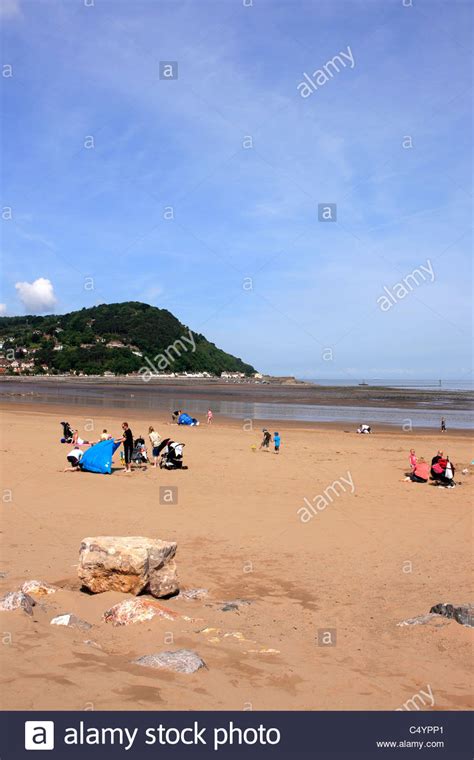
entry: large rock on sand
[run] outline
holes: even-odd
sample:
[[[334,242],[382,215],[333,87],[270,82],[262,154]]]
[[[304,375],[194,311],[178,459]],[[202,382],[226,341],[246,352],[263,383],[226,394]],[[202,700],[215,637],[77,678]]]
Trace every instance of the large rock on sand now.
[[[136,595],[146,590],[156,597],[168,596],[179,591],[176,566],[174,559],[177,543],[142,537],[124,537],[100,536],[86,538],[81,542],[78,575],[84,586],[94,593],[109,591],[118,591]]]

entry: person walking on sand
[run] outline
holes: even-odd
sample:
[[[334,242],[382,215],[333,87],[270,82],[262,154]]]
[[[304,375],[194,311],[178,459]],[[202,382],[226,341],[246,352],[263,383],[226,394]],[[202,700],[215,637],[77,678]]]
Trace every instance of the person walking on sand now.
[[[209,408],[207,412],[207,424],[212,424],[213,417],[213,413],[211,409]]]
[[[273,438],[274,444],[274,450],[276,454],[279,454],[281,438],[278,432],[274,432]]]
[[[125,472],[131,472],[131,461],[133,449],[134,442],[133,438],[133,434],[127,422],[122,423],[123,436],[120,438],[115,440],[116,443],[123,443],[124,452],[125,468]]]
[[[442,417],[441,422],[441,433],[442,433],[446,432],[446,426],[445,419],[446,418]]]
[[[263,439],[260,445],[260,450],[264,450],[268,451],[269,449],[269,445],[271,441],[271,435],[270,433],[266,428],[262,429],[263,435],[264,433]]]
[[[157,466],[159,453],[160,435],[154,430],[153,426],[150,426],[148,435],[152,448],[153,463],[153,467],[156,468]]]

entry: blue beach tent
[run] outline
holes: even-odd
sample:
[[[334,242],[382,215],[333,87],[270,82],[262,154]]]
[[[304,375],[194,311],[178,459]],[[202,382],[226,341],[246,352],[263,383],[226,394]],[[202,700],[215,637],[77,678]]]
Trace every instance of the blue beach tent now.
[[[120,443],[115,443],[111,438],[110,440],[102,441],[92,446],[84,452],[80,462],[80,466],[82,470],[103,474],[111,474],[113,454],[120,445]]]
[[[194,425],[199,424],[197,420],[189,415],[185,413],[181,413],[178,418],[178,424],[181,425],[189,425],[193,426]]]

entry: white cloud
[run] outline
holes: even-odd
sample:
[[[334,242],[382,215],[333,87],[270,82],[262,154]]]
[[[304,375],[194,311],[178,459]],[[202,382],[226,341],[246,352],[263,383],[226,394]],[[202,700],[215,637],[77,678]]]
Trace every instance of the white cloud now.
[[[0,0],[0,18],[13,18],[18,17],[22,15],[21,10],[20,4],[20,0]]]
[[[0,303],[0,315],[4,315],[6,313],[7,309],[6,304],[2,303]]]
[[[25,282],[20,282],[16,283],[15,287],[18,291],[19,297],[27,311],[38,312],[44,312],[53,308],[57,300],[54,291],[51,280],[41,277],[31,283]]]

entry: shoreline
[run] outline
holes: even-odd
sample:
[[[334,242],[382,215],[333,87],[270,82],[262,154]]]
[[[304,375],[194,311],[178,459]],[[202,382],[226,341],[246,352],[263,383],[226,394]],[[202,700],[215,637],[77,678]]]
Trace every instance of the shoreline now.
[[[97,416],[115,419],[119,425],[124,419],[143,422],[144,429],[149,424],[157,424],[178,430],[197,429],[206,429],[210,426],[203,420],[197,428],[178,425],[172,422],[170,413],[163,409],[150,409],[136,408],[122,409],[112,406],[91,407],[86,405],[74,405],[74,411],[76,418],[91,419],[91,413]],[[350,422],[312,422],[301,420],[264,419],[256,418],[252,420],[259,435],[261,426],[288,431],[301,432],[309,432],[322,434],[330,432],[336,432],[367,438],[382,435],[397,437],[401,435],[400,429],[397,425],[385,424],[378,424],[376,430],[370,436],[357,436],[355,425]],[[0,415],[10,412],[20,415],[28,415],[32,413],[49,418],[54,415],[55,404],[37,402],[5,402],[0,397]],[[242,420],[220,414],[215,416],[211,428],[242,430]],[[409,439],[432,437],[441,434],[439,430],[427,427],[418,427],[404,433]],[[473,437],[473,429],[463,428],[453,428],[448,431],[449,435],[456,438],[469,439]],[[59,430],[59,415],[58,417],[58,432]],[[63,404],[66,408],[67,401]]]
[[[468,433],[473,431],[474,423],[472,412],[474,393],[467,391],[431,391],[368,387],[262,384],[176,379],[145,383],[138,378],[41,378],[0,378],[0,405],[11,406],[47,407],[66,406],[82,408],[117,410],[122,414],[160,416],[180,407],[203,422],[208,406],[212,408],[217,418],[240,421],[251,419],[265,424],[292,425],[315,428],[353,428],[366,421],[375,430],[404,430],[404,424],[411,431],[438,431],[441,417],[446,417],[448,430]]]

